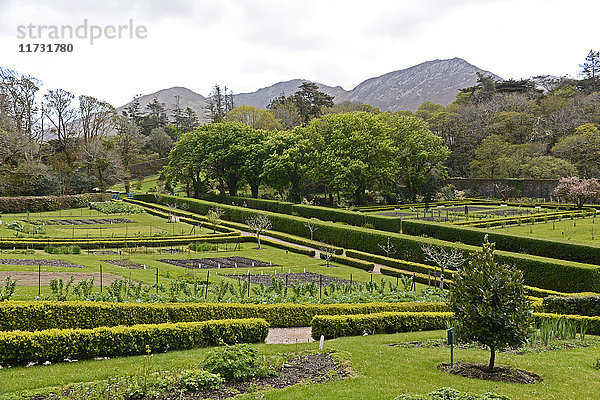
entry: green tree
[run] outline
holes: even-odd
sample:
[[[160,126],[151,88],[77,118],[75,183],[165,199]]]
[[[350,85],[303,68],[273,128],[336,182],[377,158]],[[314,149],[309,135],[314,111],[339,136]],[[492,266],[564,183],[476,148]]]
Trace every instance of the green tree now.
[[[478,342],[488,347],[490,351],[489,370],[494,370],[496,351],[511,347],[518,347],[526,341],[532,327],[532,307],[524,289],[522,272],[513,267],[497,264],[494,259],[495,244],[489,242],[486,235],[482,249],[471,255],[467,265],[458,269],[458,273],[454,275],[453,284],[450,289],[448,305],[460,327],[459,337],[465,340]]]
[[[279,120],[269,111],[261,109],[257,107],[244,105],[236,107],[227,113],[227,120],[231,122],[238,122],[250,127],[270,131],[283,129],[283,126]]]
[[[203,164],[207,154],[206,146],[204,146],[204,140],[207,136],[205,131],[193,131],[182,134],[179,141],[175,144],[169,155],[169,163],[165,169],[164,174],[165,179],[171,187],[176,187],[179,182],[184,185],[188,197],[193,197],[197,198],[201,195],[205,193],[208,185],[208,179]]]
[[[266,142],[268,157],[264,163],[264,171],[262,175],[266,182],[278,191],[283,197],[287,193],[290,200],[299,202],[305,194],[305,190],[308,176],[315,163],[316,155],[313,142],[308,138],[304,129],[299,127],[291,131],[281,131],[273,133]]]
[[[378,189],[389,183],[392,179],[394,171],[392,157],[392,143],[389,133],[390,128],[385,122],[380,115],[363,112],[348,113],[327,115],[319,119],[314,119],[305,130],[315,145],[316,155],[316,170],[317,178],[328,191],[339,191],[351,197],[357,205],[364,201],[366,191]]]
[[[444,163],[450,153],[449,149],[444,144],[442,138],[432,133],[425,122],[421,119],[413,116],[389,114],[383,113],[381,117],[387,125],[393,148],[392,153],[393,160],[398,176],[409,191],[414,200],[419,193],[428,199],[434,194],[437,182],[445,178],[446,174]]]
[[[579,175],[585,177],[591,177],[600,178],[600,132],[596,126],[590,123],[578,126],[575,131],[575,134],[564,137],[558,141],[552,149],[552,153],[556,156],[570,161],[577,169]]]

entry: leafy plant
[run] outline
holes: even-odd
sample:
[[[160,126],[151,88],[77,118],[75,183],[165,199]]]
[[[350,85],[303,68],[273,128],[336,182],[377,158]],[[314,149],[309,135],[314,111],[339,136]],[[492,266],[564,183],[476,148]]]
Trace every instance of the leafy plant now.
[[[204,362],[203,366],[205,370],[214,374],[218,374],[227,380],[242,381],[255,377],[263,377],[269,375],[269,371],[265,368],[261,367],[257,350],[252,346],[245,344],[238,344],[240,345],[226,346],[217,348],[208,354]]]
[[[69,295],[74,281],[74,277],[72,275],[69,280],[66,284],[63,282],[62,278],[57,279],[53,277],[50,282],[50,288],[54,297],[59,301],[66,301]]]
[[[4,286],[0,288],[0,301],[2,301],[9,300],[14,293],[16,285],[16,280],[11,279],[11,276],[7,276],[4,282]]]
[[[224,380],[221,376],[212,373],[202,369],[197,369],[193,370],[185,370],[180,373],[178,377],[178,383],[180,388],[184,391],[211,390],[216,390],[220,389]]]
[[[79,300],[90,300],[94,282],[95,277],[94,279],[93,275],[91,278],[84,279],[75,284],[73,288],[73,293],[77,296]]]

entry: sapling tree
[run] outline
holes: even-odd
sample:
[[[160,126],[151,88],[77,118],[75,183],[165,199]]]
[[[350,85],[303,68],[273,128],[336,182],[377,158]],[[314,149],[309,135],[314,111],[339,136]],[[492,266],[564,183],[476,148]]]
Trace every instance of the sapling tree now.
[[[262,234],[272,226],[270,218],[267,215],[255,215],[246,219],[246,223],[255,234],[257,238],[258,244],[258,249],[261,249],[261,245],[260,236]]]
[[[383,244],[378,243],[379,248],[387,255],[385,256],[389,257],[396,253],[395,252],[394,245],[391,243],[390,238],[389,236],[387,239],[387,244],[381,245]]]
[[[526,340],[531,331],[533,310],[524,288],[522,271],[510,266],[497,264],[494,260],[495,244],[489,242],[486,234],[482,249],[471,255],[467,265],[458,269],[449,292],[448,305],[461,329],[458,333],[461,339],[478,342],[488,347],[491,353],[488,367],[490,371],[494,368],[496,351],[511,347],[521,346]]]
[[[213,233],[217,234],[216,233],[216,226],[221,217],[224,213],[225,212],[219,207],[209,210],[206,217],[209,223],[212,225],[213,229]]]
[[[464,264],[465,260],[462,252],[455,248],[448,250],[442,246],[422,245],[421,248],[425,256],[425,261],[431,262],[441,269],[440,289],[444,289],[443,285],[444,274],[446,269],[456,270]]]
[[[306,226],[310,233],[310,240],[313,240],[314,234],[314,233],[318,228],[315,223],[316,219],[314,218],[312,218],[304,224],[305,228]]]
[[[330,268],[330,260],[334,254],[335,250],[334,246],[328,244],[324,244],[326,245],[320,247],[321,254],[321,258],[323,258],[326,262],[326,266]]]

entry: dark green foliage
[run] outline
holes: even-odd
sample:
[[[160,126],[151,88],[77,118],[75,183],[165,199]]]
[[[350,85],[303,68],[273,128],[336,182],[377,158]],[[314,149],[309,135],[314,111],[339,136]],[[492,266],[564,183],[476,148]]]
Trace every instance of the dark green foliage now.
[[[61,361],[66,358],[85,359],[103,356],[126,356],[219,345],[220,344],[248,343],[264,342],[268,332],[268,324],[263,319],[245,319],[241,320],[227,320],[172,324],[140,325],[127,327],[119,326],[110,328],[104,327],[92,329],[65,329],[61,330],[55,329],[32,332],[0,332],[0,365],[17,365],[32,361]]]
[[[82,302],[76,301],[62,302],[36,301],[9,301],[0,303],[0,331],[11,331],[15,330],[30,331],[52,329],[90,329],[104,326],[109,327],[120,325],[128,326],[141,324],[162,323],[196,322],[210,320],[253,318],[263,318],[273,327],[309,326],[314,315],[360,314],[388,311],[446,311],[446,306],[442,303],[376,303],[354,304],[279,304],[265,305],[261,304],[209,303],[186,303],[166,304]]]
[[[543,306],[544,312],[562,314],[589,316],[600,316],[600,295],[590,294],[591,295],[573,296],[568,297],[550,296],[543,299]]]
[[[61,209],[87,207],[89,202],[104,201],[110,197],[110,194],[100,193],[98,194],[88,194],[61,196],[47,196],[25,197],[0,197],[0,212],[7,213],[42,212],[45,211],[55,211]]]
[[[44,251],[49,254],[79,254],[81,253],[81,249],[80,247],[76,245],[64,246],[58,246],[48,245],[44,247]]]
[[[494,366],[496,350],[502,350],[507,347],[518,347],[526,341],[531,329],[532,315],[533,310],[525,292],[522,272],[514,268],[496,263],[494,259],[494,244],[489,242],[486,237],[482,250],[470,256],[468,265],[460,268],[453,278],[448,304],[461,328],[459,332],[461,339],[469,341],[476,341],[487,346],[491,352],[489,367],[491,371]]]
[[[261,366],[257,350],[252,346],[245,344],[239,344],[237,345],[220,347],[215,349],[208,354],[203,364],[203,368],[210,373],[216,374],[229,381],[245,381],[255,377],[266,376],[265,371]]]
[[[349,315],[327,316],[323,315],[314,317],[311,324],[312,328],[312,337],[317,340],[323,335],[327,339],[331,339],[344,336],[356,336],[365,334],[392,333],[443,329],[452,318],[452,313],[446,312],[384,312],[365,315]]]

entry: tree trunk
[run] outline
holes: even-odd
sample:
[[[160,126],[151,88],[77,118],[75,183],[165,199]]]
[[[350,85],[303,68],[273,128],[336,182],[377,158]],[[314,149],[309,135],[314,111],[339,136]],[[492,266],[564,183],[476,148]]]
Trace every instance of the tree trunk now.
[[[489,366],[488,367],[489,371],[493,371],[495,362],[495,348],[494,346],[490,346],[491,355],[490,356]]]
[[[259,249],[261,249],[260,234],[257,234],[258,248]]]
[[[259,189],[259,184],[252,184],[250,185],[251,189],[251,195],[253,198],[257,198],[258,197]]]

